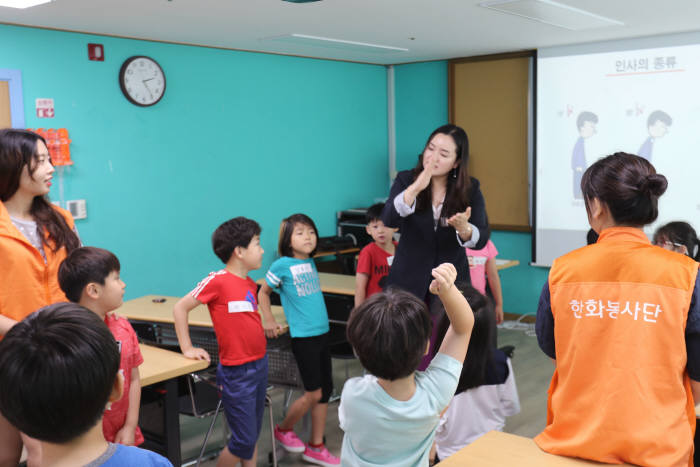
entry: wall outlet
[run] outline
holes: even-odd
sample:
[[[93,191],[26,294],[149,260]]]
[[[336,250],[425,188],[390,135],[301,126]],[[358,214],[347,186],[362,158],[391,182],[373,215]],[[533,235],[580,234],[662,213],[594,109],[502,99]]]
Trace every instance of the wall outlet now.
[[[85,200],[70,200],[66,202],[67,210],[70,212],[74,219],[84,219],[87,217],[86,202]]]

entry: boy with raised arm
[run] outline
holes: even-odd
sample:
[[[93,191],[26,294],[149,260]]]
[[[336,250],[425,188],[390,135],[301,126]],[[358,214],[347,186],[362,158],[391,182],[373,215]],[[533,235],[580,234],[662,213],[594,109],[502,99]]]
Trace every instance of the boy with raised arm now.
[[[344,465],[361,466],[381,465],[386,466],[428,466],[429,454],[441,413],[449,403],[454,394],[460,375],[475,318],[468,303],[454,284],[457,272],[453,264],[445,263],[432,270],[431,293],[439,295],[451,323],[438,353],[424,373],[416,370],[424,354],[428,351],[432,322],[424,302],[408,292],[393,289],[374,295],[353,311],[348,322],[348,340],[369,375],[350,379],[344,385],[339,412],[340,427],[345,431],[341,457]]]

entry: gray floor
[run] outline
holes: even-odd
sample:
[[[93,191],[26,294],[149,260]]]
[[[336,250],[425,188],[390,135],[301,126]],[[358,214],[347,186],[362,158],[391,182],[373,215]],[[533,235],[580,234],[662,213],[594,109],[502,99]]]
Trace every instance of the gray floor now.
[[[521,413],[508,419],[505,431],[527,437],[533,437],[544,428],[546,420],[546,394],[553,371],[553,363],[540,351],[529,327],[511,322],[507,322],[499,329],[498,346],[515,345],[515,353],[513,363],[521,404]],[[192,417],[181,416],[182,430],[182,447],[183,459],[191,459],[196,457],[211,419],[198,420]],[[342,431],[338,428],[337,402],[330,404],[326,432],[327,446],[332,453],[339,454],[342,440]],[[270,432],[268,416],[266,412],[259,444],[258,466],[267,466],[270,449]],[[281,421],[284,401],[284,390],[276,389],[271,392],[275,422]],[[210,444],[213,457],[222,445],[224,429],[219,418]],[[345,360],[334,360],[334,376],[336,387],[340,389],[345,377]],[[300,454],[286,454],[278,463],[283,466],[309,466],[301,459]],[[348,369],[351,377],[362,374],[362,368],[356,360],[348,361]],[[201,465],[211,467],[215,465],[215,459],[204,461]]]

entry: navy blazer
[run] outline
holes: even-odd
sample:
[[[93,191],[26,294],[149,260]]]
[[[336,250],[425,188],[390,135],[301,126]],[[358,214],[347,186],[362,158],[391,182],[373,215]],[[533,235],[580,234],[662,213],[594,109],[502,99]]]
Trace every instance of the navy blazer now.
[[[411,292],[421,299],[425,299],[432,278],[431,270],[439,264],[450,262],[457,268],[457,281],[470,283],[469,269],[465,249],[457,241],[455,229],[451,226],[434,228],[433,212],[430,208],[416,212],[406,217],[400,217],[394,206],[394,198],[408,187],[414,180],[412,170],[399,172],[393,184],[382,214],[382,219],[385,225],[400,229],[401,235],[389,274],[386,279],[386,286],[395,286]],[[471,176],[470,205],[472,209],[469,222],[479,229],[480,237],[474,249],[482,249],[489,239],[490,233],[484,199],[479,187],[479,181]]]

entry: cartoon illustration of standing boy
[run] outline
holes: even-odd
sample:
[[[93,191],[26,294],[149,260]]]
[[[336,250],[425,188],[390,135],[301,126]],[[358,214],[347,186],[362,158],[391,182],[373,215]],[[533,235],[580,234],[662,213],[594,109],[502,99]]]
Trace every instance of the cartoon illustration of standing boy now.
[[[577,118],[577,125],[579,136],[573,148],[571,166],[573,173],[573,195],[574,199],[583,199],[581,188],[581,182],[582,176],[587,167],[586,164],[584,140],[593,136],[596,132],[596,125],[599,119],[595,113],[588,111],[584,111],[579,114]]]
[[[650,114],[647,120],[647,127],[649,136],[641,146],[638,152],[639,156],[644,158],[650,162],[652,162],[652,157],[653,145],[656,139],[662,137],[667,134],[668,128],[673,123],[671,118],[665,111],[657,110]]]

